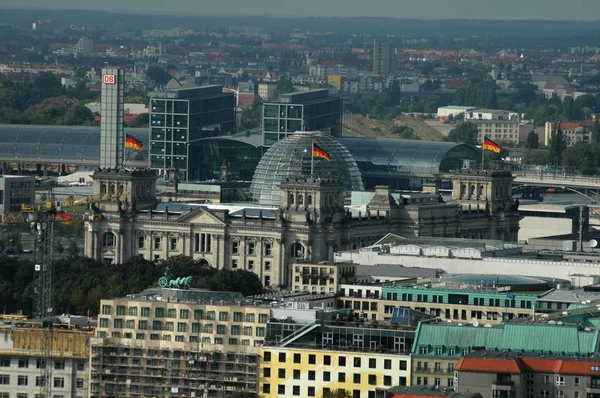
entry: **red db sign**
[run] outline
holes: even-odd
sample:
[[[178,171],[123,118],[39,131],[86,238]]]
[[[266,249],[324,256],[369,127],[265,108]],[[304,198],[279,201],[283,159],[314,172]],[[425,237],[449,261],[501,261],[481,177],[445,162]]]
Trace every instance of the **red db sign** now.
[[[106,84],[115,84],[116,82],[116,78],[114,74],[107,74],[103,75],[103,83]]]

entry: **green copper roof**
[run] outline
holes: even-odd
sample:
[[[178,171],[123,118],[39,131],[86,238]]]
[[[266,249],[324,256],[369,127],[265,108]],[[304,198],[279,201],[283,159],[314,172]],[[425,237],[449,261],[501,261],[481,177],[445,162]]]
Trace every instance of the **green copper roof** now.
[[[573,325],[521,324],[496,325],[491,327],[474,327],[468,323],[464,325],[422,322],[418,327],[413,347],[412,354],[418,356],[438,356],[436,348],[442,348],[441,356],[449,355],[447,348],[454,348],[454,356],[460,356],[463,349],[471,349],[475,346],[489,350],[510,351],[524,351],[544,353],[559,353],[585,355],[595,353],[599,338],[599,330],[585,331],[581,327]]]

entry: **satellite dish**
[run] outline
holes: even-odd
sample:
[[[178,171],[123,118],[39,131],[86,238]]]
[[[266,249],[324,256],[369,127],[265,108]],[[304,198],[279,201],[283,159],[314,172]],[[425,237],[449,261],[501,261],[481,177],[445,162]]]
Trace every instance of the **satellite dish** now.
[[[596,239],[592,239],[588,241],[590,248],[597,248],[598,246],[598,241]]]
[[[478,327],[479,325],[479,323],[477,319],[476,318],[472,318],[471,320],[471,324],[475,327]]]

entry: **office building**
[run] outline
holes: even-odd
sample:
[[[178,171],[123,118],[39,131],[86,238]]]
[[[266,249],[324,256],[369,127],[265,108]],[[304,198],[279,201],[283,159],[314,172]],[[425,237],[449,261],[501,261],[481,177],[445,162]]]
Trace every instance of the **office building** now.
[[[45,337],[42,329],[24,325],[20,327],[10,326],[0,328],[0,396],[5,397],[30,398],[37,397],[40,392],[42,375],[41,370],[42,341]],[[52,346],[50,357],[51,375],[51,389],[53,397],[74,398],[81,398],[88,397],[89,379],[89,340],[91,332],[79,330],[60,330],[56,329],[51,332]]]
[[[395,50],[393,46],[388,42],[376,39],[374,40],[373,59],[373,72],[376,74],[382,74],[386,75],[395,71]]]
[[[172,89],[150,92],[150,167],[162,176],[168,178],[169,170],[176,170],[179,180],[183,181],[196,180],[200,178],[206,156],[201,156],[202,139],[235,132],[235,94],[231,92],[223,92],[222,86],[212,85],[201,87]]]
[[[321,397],[334,390],[347,392],[352,397],[363,398],[376,397],[376,391],[399,385],[404,386],[410,385],[410,376],[411,360],[409,352],[415,333],[410,327],[397,327],[390,324],[372,324],[368,327],[360,327],[361,321],[348,319],[352,312],[343,310],[325,310],[316,312],[315,319],[302,322],[297,318],[291,323],[271,321],[268,325],[267,338],[260,351],[259,390],[258,396],[262,398],[299,396],[304,397]]]
[[[485,350],[503,352],[534,352],[541,355],[556,355],[589,356],[597,354],[600,335],[598,329],[587,328],[576,324],[550,323],[546,321],[536,322],[527,321],[519,322],[514,321],[498,325],[473,325],[465,321],[457,323],[437,322],[421,322],[417,329],[411,354],[412,362],[412,384],[436,386],[450,388],[455,388],[455,368],[460,358],[478,350]]]
[[[338,96],[329,96],[329,89],[317,89],[308,91],[280,94],[276,102],[268,102],[263,104],[263,146],[270,147],[278,141],[297,131],[303,131],[326,132],[335,137],[342,136],[342,99]]]
[[[600,360],[593,358],[561,355],[559,352],[553,355],[525,352],[503,352],[484,350],[473,352],[459,360],[455,368],[455,389],[461,392],[474,391],[480,392],[483,398],[551,397],[562,398],[593,398],[600,395]]]
[[[125,72],[123,69],[114,67],[102,68],[101,107],[101,116],[100,159],[100,168],[114,168],[118,169],[123,167],[125,145],[124,120],[124,100]]]
[[[74,44],[73,51],[73,55],[76,57],[84,56],[88,56],[92,54],[93,50],[93,41],[91,38],[85,37],[81,37],[75,45]]]
[[[16,212],[20,212],[22,209],[22,205],[35,205],[35,184],[34,177],[26,176],[17,176],[5,175],[0,178],[0,213],[3,214]]]
[[[477,125],[478,129],[477,141],[480,145],[485,137],[489,138],[499,143],[506,142],[513,144],[519,143],[520,135],[520,122],[517,120],[500,120],[474,119],[469,121]]]
[[[270,316],[270,309],[246,300],[239,292],[214,292],[198,289],[181,289],[154,288],[125,297],[102,300],[96,336],[91,339],[91,363],[90,398],[111,396],[128,397],[168,396],[172,395],[203,398],[228,396],[239,390],[257,393],[257,374],[259,363],[259,351],[266,335],[266,326]]]

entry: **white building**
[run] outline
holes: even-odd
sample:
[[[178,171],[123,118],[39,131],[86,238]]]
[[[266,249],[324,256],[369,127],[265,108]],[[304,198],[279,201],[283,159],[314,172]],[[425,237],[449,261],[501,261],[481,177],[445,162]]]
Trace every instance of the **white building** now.
[[[442,117],[449,117],[451,114],[454,118],[455,117],[461,114],[465,114],[470,111],[477,108],[473,107],[465,106],[457,106],[451,105],[449,106],[439,107],[437,111],[437,116],[441,118]]]

